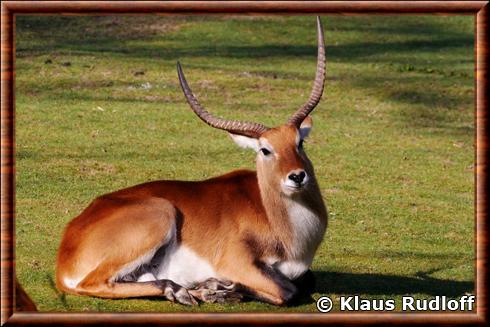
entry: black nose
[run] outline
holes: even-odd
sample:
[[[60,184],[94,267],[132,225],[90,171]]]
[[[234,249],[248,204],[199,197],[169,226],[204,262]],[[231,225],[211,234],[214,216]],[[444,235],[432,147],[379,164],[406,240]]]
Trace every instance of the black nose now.
[[[287,177],[291,180],[298,184],[301,184],[304,179],[306,176],[306,175],[305,171],[302,171],[298,174],[292,173]]]

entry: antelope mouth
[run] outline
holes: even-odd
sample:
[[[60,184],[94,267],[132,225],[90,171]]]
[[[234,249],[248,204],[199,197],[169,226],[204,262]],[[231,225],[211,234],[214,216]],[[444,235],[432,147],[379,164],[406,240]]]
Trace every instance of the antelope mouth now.
[[[283,181],[282,186],[284,193],[289,194],[295,193],[303,191],[306,187],[308,183],[308,181],[304,181],[301,183],[295,183],[288,180],[284,182]]]
[[[296,186],[285,186],[286,189],[290,191],[296,192],[301,190],[305,188],[304,187],[303,185],[298,185]]]

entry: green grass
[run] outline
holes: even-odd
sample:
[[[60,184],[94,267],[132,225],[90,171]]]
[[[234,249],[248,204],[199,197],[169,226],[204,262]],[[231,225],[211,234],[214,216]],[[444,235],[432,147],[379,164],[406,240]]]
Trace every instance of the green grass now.
[[[316,312],[313,300],[294,307],[280,308],[256,302],[228,305],[202,305],[190,308],[155,299],[109,300],[59,294],[53,284],[56,252],[64,226],[98,195],[149,180],[166,179],[199,180],[239,168],[254,168],[254,154],[236,147],[224,132],[207,127],[189,109],[179,87],[175,66],[179,59],[190,83],[201,102],[214,113],[229,118],[257,121],[273,126],[281,124],[308,97],[316,66],[315,21],[313,17],[177,17],[155,16],[101,17],[17,16],[16,39],[16,271],[20,281],[42,311],[115,311],[202,312],[271,311]],[[474,292],[474,92],[473,17],[409,16],[373,16],[353,17],[331,16],[323,18],[327,48],[327,83],[322,102],[314,112],[315,127],[305,147],[314,164],[330,214],[329,229],[312,265],[319,284],[312,298],[358,294],[365,298],[396,298],[409,294],[422,298],[444,295],[453,297]]]

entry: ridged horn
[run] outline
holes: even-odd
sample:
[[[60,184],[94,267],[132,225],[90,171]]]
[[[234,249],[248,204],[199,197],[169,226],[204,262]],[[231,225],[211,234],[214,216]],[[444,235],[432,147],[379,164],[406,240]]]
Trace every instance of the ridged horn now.
[[[288,125],[289,124],[299,127],[303,121],[315,107],[316,107],[320,100],[323,92],[325,79],[326,67],[326,62],[324,40],[323,30],[321,22],[319,17],[317,15],[317,31],[318,43],[317,66],[316,74],[313,86],[310,96],[307,102],[300,108],[294,113],[288,121]]]
[[[269,128],[261,124],[250,122],[245,122],[233,120],[228,120],[217,117],[214,116],[202,107],[192,92],[186,80],[181,66],[179,62],[177,62],[177,68],[180,84],[187,101],[190,106],[199,118],[212,127],[225,130],[231,133],[255,138],[259,138],[261,134],[268,130]]]

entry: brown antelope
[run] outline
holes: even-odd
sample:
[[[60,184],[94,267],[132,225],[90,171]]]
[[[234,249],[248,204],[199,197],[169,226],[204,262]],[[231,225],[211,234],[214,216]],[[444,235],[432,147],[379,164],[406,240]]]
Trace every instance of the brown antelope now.
[[[179,62],[177,68],[181,87],[189,105],[199,118],[212,127],[228,131],[237,144],[257,151],[256,171],[240,170],[202,181],[154,181],[124,189],[98,197],[77,217],[70,222],[64,232],[57,258],[56,284],[59,289],[68,293],[108,298],[119,298],[159,296],[184,304],[197,304],[196,299],[207,302],[237,301],[246,296],[278,305],[287,304],[301,289],[301,283],[308,282],[312,276],[309,268],[327,227],[327,213],[311,163],[303,148],[303,142],[312,127],[310,113],[320,101],[325,78],[325,51],[321,22],[317,17],[318,46],[317,69],[312,92],[307,102],[284,125],[270,129],[262,124],[221,119],[212,115],[201,106],[189,87]]]

